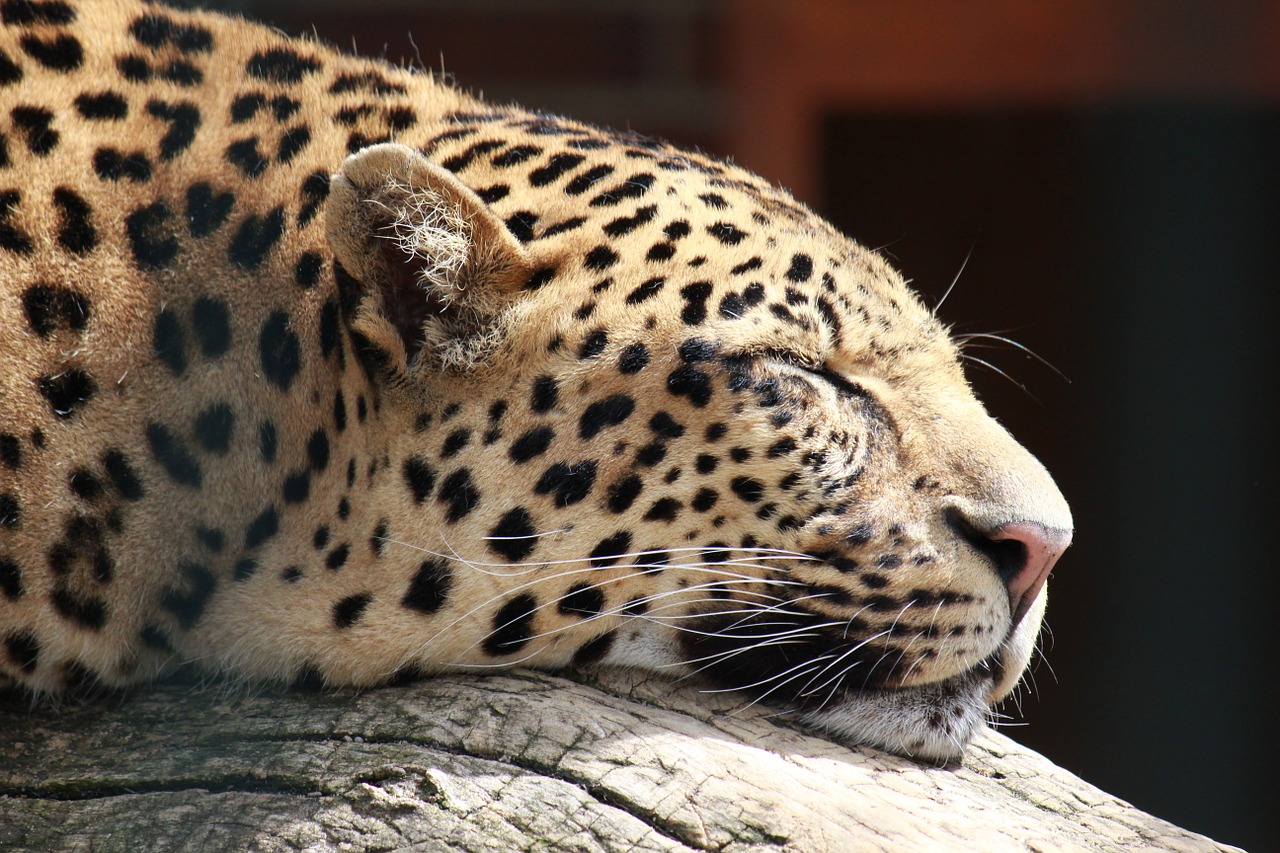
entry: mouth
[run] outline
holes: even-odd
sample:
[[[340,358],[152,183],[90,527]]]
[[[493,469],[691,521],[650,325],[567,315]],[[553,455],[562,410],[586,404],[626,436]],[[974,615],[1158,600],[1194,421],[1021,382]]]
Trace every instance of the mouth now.
[[[989,659],[963,673],[937,682],[896,689],[848,691],[821,709],[802,711],[799,716],[804,722],[852,744],[873,746],[909,758],[942,766],[957,764],[968,742],[984,723],[989,711],[988,696],[999,679],[999,662]]]

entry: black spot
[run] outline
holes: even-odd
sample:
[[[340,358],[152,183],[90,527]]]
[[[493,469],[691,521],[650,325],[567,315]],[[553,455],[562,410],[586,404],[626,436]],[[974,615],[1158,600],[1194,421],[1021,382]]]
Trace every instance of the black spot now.
[[[196,530],[197,537],[203,546],[212,552],[217,553],[221,552],[225,546],[225,535],[221,529],[203,526],[199,526]]]
[[[157,314],[153,331],[153,351],[157,358],[167,365],[175,375],[181,375],[186,367],[185,338],[180,321],[175,311],[170,308],[164,308]]]
[[[136,55],[125,55],[117,58],[116,65],[121,75],[131,82],[149,82],[152,76],[150,65],[143,57]]]
[[[707,227],[707,233],[723,244],[732,246],[737,244],[747,237],[747,233],[731,223],[723,222],[719,222]]]
[[[605,604],[605,598],[603,593],[598,587],[585,583],[580,583],[575,585],[570,589],[560,599],[557,606],[559,612],[565,615],[588,617],[599,615]]]
[[[613,220],[604,226],[603,230],[607,236],[615,238],[624,236],[653,220],[656,215],[657,207],[652,205],[638,209],[632,217],[621,217]]]
[[[277,207],[263,216],[251,215],[244,219],[228,249],[228,257],[235,265],[244,269],[256,269],[265,259],[267,254],[283,237],[285,228],[284,212],[282,207]]]
[[[264,421],[259,427],[259,449],[262,460],[269,464],[273,463],[275,459],[278,445],[278,435],[274,423],[270,421]]]
[[[674,420],[668,413],[661,411],[654,414],[649,421],[649,428],[660,437],[666,439],[675,439],[681,437],[685,432],[684,426]]]
[[[0,493],[0,526],[12,529],[19,527],[21,523],[21,507],[16,496],[10,492]]]
[[[56,416],[65,419],[74,416],[79,408],[88,402],[97,391],[96,381],[87,373],[77,368],[72,368],[58,374],[42,376],[38,381],[38,389],[45,398]]]
[[[325,525],[320,525],[313,533],[312,543],[315,550],[322,550],[327,546],[330,539],[330,531],[329,527]]]
[[[752,455],[752,451],[750,449],[743,447],[736,447],[729,449],[730,456],[735,463],[742,463],[750,459]]]
[[[192,236],[199,237],[206,236],[219,228],[226,222],[234,205],[235,197],[231,192],[215,193],[208,182],[199,182],[190,186],[187,191],[186,212],[188,229]]]
[[[597,466],[594,461],[586,460],[575,463],[557,463],[547,468],[533,489],[538,494],[554,493],[554,505],[561,508],[581,502],[589,495],[594,485]]]
[[[189,561],[181,566],[185,589],[170,588],[165,591],[160,604],[173,615],[183,630],[190,630],[203,614],[208,602],[216,590],[217,579],[207,567]]]
[[[486,544],[489,549],[510,562],[522,561],[532,553],[537,543],[536,533],[531,516],[524,507],[516,507],[506,512],[490,532]]]
[[[307,451],[309,463],[312,469],[316,471],[322,471],[326,468],[330,458],[330,448],[327,435],[323,429],[316,429],[308,439]]]
[[[603,270],[608,268],[617,262],[619,258],[618,254],[608,247],[602,245],[594,248],[585,256],[584,265],[586,269],[597,271]]]
[[[209,358],[218,358],[225,354],[231,346],[230,311],[227,303],[220,299],[203,296],[195,301],[192,311],[192,324],[199,342],[202,353]]]
[[[731,489],[744,501],[750,503],[758,502],[762,497],[764,490],[764,486],[759,480],[749,477],[736,477],[731,482]]]
[[[150,180],[152,173],[151,164],[143,152],[133,152],[126,154],[111,148],[100,148],[95,151],[93,161],[94,169],[100,179],[116,181],[126,178],[136,183]]]
[[[281,491],[283,500],[289,504],[301,503],[308,498],[310,486],[310,472],[304,469],[290,474],[284,480]]]
[[[542,454],[550,445],[554,437],[554,430],[549,427],[538,427],[528,431],[513,442],[509,450],[509,458],[516,463],[523,463]]]
[[[648,280],[639,285],[628,294],[625,301],[629,305],[634,305],[639,304],[649,299],[662,290],[666,282],[664,278],[660,277],[656,277]]]
[[[534,227],[538,218],[536,214],[528,211],[519,211],[509,216],[505,221],[505,226],[516,239],[523,243],[532,240],[534,236]]]
[[[565,192],[569,195],[580,195],[589,189],[596,183],[613,172],[613,167],[608,165],[598,165],[576,177],[566,185]]]
[[[718,348],[718,343],[696,338],[688,338],[678,346],[677,351],[683,362],[692,364],[709,361],[714,358]]]
[[[333,407],[333,414],[336,431],[340,433],[345,430],[347,419],[345,403],[345,399],[341,390],[336,392]]]
[[[665,444],[660,441],[655,441],[641,447],[636,454],[635,460],[637,465],[650,467],[656,465],[665,458],[667,450]]]
[[[154,99],[147,103],[147,110],[149,114],[168,123],[169,127],[160,142],[160,160],[167,161],[174,159],[191,145],[201,122],[200,112],[193,104],[186,102],[170,104]]]
[[[40,652],[40,644],[35,634],[29,631],[8,634],[5,638],[5,650],[9,661],[24,673],[29,675],[35,671],[38,665]]]
[[[380,557],[384,555],[388,544],[389,522],[387,519],[381,519],[370,537],[370,548],[374,552],[375,556]]]
[[[252,77],[276,83],[297,83],[304,77],[317,71],[321,66],[316,60],[286,48],[277,48],[255,53],[246,64],[246,72]]]
[[[796,253],[792,256],[790,265],[785,275],[788,280],[798,283],[806,281],[811,277],[813,265],[811,257],[805,254]]]
[[[279,520],[278,511],[274,506],[270,506],[259,514],[247,527],[245,535],[245,550],[253,550],[277,534],[279,527]]]
[[[450,433],[446,438],[442,446],[440,454],[442,458],[450,458],[456,455],[469,444],[471,436],[471,431],[466,428],[459,428]]]
[[[326,568],[332,571],[336,571],[342,568],[346,563],[349,557],[350,551],[350,543],[341,543],[332,550],[326,557],[325,562]]]
[[[687,397],[695,407],[705,407],[713,394],[710,379],[707,373],[693,366],[686,365],[676,369],[669,374],[667,382],[667,391],[673,395]]]
[[[646,254],[646,260],[652,262],[660,262],[668,260],[675,254],[676,249],[673,243],[667,242],[662,242],[652,245]]]
[[[207,408],[198,415],[195,422],[194,434],[197,441],[208,451],[221,455],[228,452],[234,429],[235,417],[234,412],[228,404],[222,403]]]
[[[492,165],[501,168],[505,168],[522,163],[534,156],[541,153],[542,149],[536,146],[528,145],[516,145],[495,156],[490,160]]]
[[[172,46],[187,54],[211,51],[213,40],[210,31],[200,26],[179,24],[165,16],[157,14],[147,14],[137,19],[130,27],[130,33],[139,41],[149,47],[156,49],[167,46]]]
[[[683,287],[680,292],[686,303],[681,315],[682,321],[687,325],[693,326],[701,324],[706,318],[707,314],[706,302],[712,291],[712,283],[703,281],[690,284]]]
[[[607,333],[603,330],[596,330],[590,334],[582,343],[578,352],[579,359],[587,359],[596,357],[604,350],[608,343],[608,338]]]
[[[497,140],[484,140],[473,144],[460,154],[448,158],[441,162],[441,166],[451,172],[457,172],[469,166],[477,157],[501,147],[503,143]]]
[[[107,607],[105,601],[93,596],[81,597],[62,584],[54,587],[51,597],[51,602],[60,615],[78,624],[83,628],[90,630],[100,630],[105,623],[107,618]]]
[[[23,72],[20,66],[13,62],[4,51],[0,51],[0,86],[8,86],[21,80],[23,76]]]
[[[27,320],[33,331],[41,337],[46,337],[58,328],[64,326],[77,331],[85,330],[90,316],[90,303],[87,297],[77,291],[62,286],[34,285],[23,291],[22,301]]]
[[[0,462],[12,470],[18,470],[22,463],[22,449],[20,441],[17,436],[6,433],[0,433]]]
[[[480,504],[480,495],[468,469],[462,468],[451,473],[441,482],[437,497],[438,502],[447,505],[445,520],[452,525],[466,516]]]
[[[232,124],[238,124],[247,121],[255,116],[266,104],[266,97],[259,91],[240,95],[232,102],[230,113]]]
[[[609,631],[587,642],[574,653],[571,663],[576,666],[582,666],[597,662],[605,657],[611,649],[616,637],[616,631]]]
[[[258,150],[258,138],[255,136],[233,142],[225,149],[225,156],[228,162],[238,168],[242,174],[250,178],[256,178],[265,171],[269,164],[269,159]]]
[[[301,254],[295,266],[295,282],[304,289],[310,289],[318,282],[324,266],[324,258],[319,253],[309,251]],[[336,313],[336,303],[331,300],[326,306],[332,305]]]
[[[681,239],[690,233],[690,226],[688,222],[683,220],[677,220],[667,225],[664,229],[664,233],[669,239],[674,241]]]
[[[544,186],[553,182],[569,171],[581,164],[585,158],[581,155],[575,154],[561,153],[552,156],[545,165],[531,172],[529,176],[529,181],[532,186]]]
[[[298,155],[309,143],[311,139],[311,131],[304,125],[299,125],[288,130],[283,134],[279,142],[277,152],[277,160],[282,163],[288,163]]]
[[[68,487],[77,497],[89,501],[93,501],[101,497],[104,490],[102,484],[88,469],[79,468],[71,472],[68,478]]]
[[[631,535],[625,531],[620,531],[599,542],[589,555],[589,561],[592,566],[598,568],[614,564],[620,559],[627,555],[631,545]]]
[[[75,254],[82,255],[91,251],[97,246],[97,233],[90,221],[90,207],[78,194],[66,187],[59,187],[54,190],[52,199],[60,214],[57,240],[62,247]]]
[[[493,656],[512,654],[523,648],[533,636],[533,624],[537,606],[536,598],[526,593],[517,596],[509,601],[498,611],[493,620],[493,629],[483,642],[482,646],[485,652]]]
[[[333,616],[335,627],[339,629],[348,629],[358,621],[373,598],[370,593],[361,593],[347,596],[336,602],[333,608]]]
[[[83,49],[79,41],[72,36],[64,34],[44,39],[34,34],[25,34],[21,40],[21,46],[28,55],[44,67],[57,71],[68,72],[79,68],[83,61]]]
[[[163,202],[157,202],[136,210],[126,216],[125,223],[133,255],[137,264],[145,269],[156,269],[169,265],[180,251],[180,244],[170,227],[171,212]]]
[[[19,202],[21,197],[19,192],[15,190],[0,191],[0,248],[20,254],[29,254],[32,250],[32,240],[18,228],[8,221],[14,209]],[[3,166],[3,136],[0,134],[0,166]]]
[[[46,156],[57,146],[60,136],[58,132],[52,129],[53,113],[42,108],[27,106],[19,106],[12,110],[11,117],[16,127],[22,131],[28,149],[38,156]]]
[[[475,191],[477,195],[485,204],[492,204],[506,197],[510,193],[510,188],[505,184],[498,184]]]
[[[637,373],[646,367],[650,359],[649,349],[643,344],[638,342],[628,345],[622,352],[618,360],[618,370],[625,375],[631,375]]]
[[[145,491],[137,474],[123,453],[115,448],[105,452],[102,457],[104,468],[114,487],[124,499],[131,501],[138,501],[144,496]]]
[[[434,487],[436,479],[435,472],[422,457],[414,455],[406,459],[402,467],[402,474],[414,497],[416,503],[421,504],[431,493]]]
[[[627,199],[642,197],[648,192],[655,180],[654,175],[647,173],[640,173],[632,176],[615,186],[596,195],[589,203],[588,207],[606,207],[613,206]]]
[[[165,79],[183,86],[194,86],[203,81],[203,74],[197,67],[190,63],[182,60],[175,60],[165,67],[161,73]]]
[[[664,497],[653,503],[644,516],[645,521],[673,521],[678,515],[683,506],[680,501],[668,497]]]
[[[76,20],[76,12],[70,4],[56,0],[5,0],[0,6],[0,17],[5,25],[13,27],[35,24],[48,24],[53,25],[68,24]]]
[[[401,601],[402,606],[426,614],[436,613],[446,602],[452,587],[453,575],[447,562],[438,558],[431,558],[421,563],[410,583]]]
[[[623,423],[634,412],[635,402],[631,396],[624,394],[614,394],[607,398],[590,404],[579,418],[579,437],[587,441],[605,429]]]
[[[540,376],[534,382],[532,390],[530,407],[533,412],[542,413],[549,411],[554,408],[558,401],[558,388],[555,378],[548,376]]]
[[[796,442],[791,437],[785,437],[772,444],[767,452],[768,458],[775,458],[792,453],[797,447]]]
[[[705,512],[711,509],[718,502],[719,496],[715,490],[707,488],[703,488],[698,491],[691,503],[692,508],[699,512]]]
[[[536,291],[552,280],[555,276],[557,272],[555,268],[548,267],[539,269],[533,272],[522,287],[523,290],[530,292]]]
[[[716,193],[708,193],[699,194],[698,198],[704,202],[707,206],[717,210],[723,210],[728,208],[728,203],[724,197]]]
[[[608,500],[607,504],[610,511],[614,513],[621,513],[630,508],[642,490],[643,486],[642,480],[636,475],[629,475],[610,485],[608,492]]]
[[[152,422],[147,426],[147,435],[153,456],[170,478],[179,484],[198,489],[202,483],[202,472],[198,462],[182,442],[160,423]]]
[[[158,626],[148,624],[139,631],[139,638],[145,648],[168,654],[172,654],[174,650],[169,638]]]
[[[262,326],[259,342],[260,359],[264,375],[284,392],[288,390],[301,369],[301,348],[297,335],[292,331],[290,316],[286,311],[279,310],[271,314]]]
[[[297,222],[300,228],[312,220],[329,193],[329,175],[322,171],[311,173],[304,181],[300,190],[300,194],[304,200],[304,204],[299,212]]]
[[[26,591],[21,570],[17,563],[8,558],[0,557],[0,592],[3,592],[6,598],[14,600],[24,595]]]

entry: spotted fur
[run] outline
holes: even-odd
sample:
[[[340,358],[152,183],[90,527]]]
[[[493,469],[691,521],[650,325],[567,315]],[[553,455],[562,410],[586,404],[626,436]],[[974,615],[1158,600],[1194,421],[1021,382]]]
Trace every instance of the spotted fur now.
[[[477,100],[426,75],[342,54],[235,19],[124,2],[0,1],[0,679],[38,693],[140,681],[185,663],[256,680],[368,686],[443,670],[606,663],[698,674],[712,685],[741,689],[846,737],[937,760],[953,758],[993,702],[1012,689],[1029,658],[1043,608],[1042,580],[1069,536],[1071,516],[1047,473],[984,412],[967,387],[949,334],[878,255],[844,237],[781,190],[732,165],[643,138]]]

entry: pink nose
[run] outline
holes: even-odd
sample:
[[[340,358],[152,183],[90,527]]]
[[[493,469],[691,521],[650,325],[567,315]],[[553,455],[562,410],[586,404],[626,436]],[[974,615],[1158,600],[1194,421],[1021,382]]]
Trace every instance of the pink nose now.
[[[1003,575],[1009,596],[1013,625],[1017,625],[1025,615],[1041,591],[1053,567],[1072,539],[1072,531],[1048,527],[1035,522],[1015,522],[1002,525],[989,535],[990,540],[1000,542],[1007,541],[1021,546],[1022,557],[1019,565],[1015,562],[1008,573]]]

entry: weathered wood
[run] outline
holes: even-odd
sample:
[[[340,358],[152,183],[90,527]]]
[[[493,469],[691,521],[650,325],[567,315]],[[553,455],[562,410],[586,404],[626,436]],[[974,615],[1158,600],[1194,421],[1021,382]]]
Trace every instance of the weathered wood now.
[[[11,851],[251,850],[256,851],[560,851],[1139,850],[1202,851],[1231,849],[1139,811],[994,732],[981,735],[959,769],[935,770],[875,750],[845,747],[814,736],[757,707],[741,709],[739,699],[612,671],[583,682],[528,671],[483,678],[450,677],[352,695],[251,693],[239,688],[163,684],[130,697],[50,710],[13,696],[0,701],[0,849]]]

